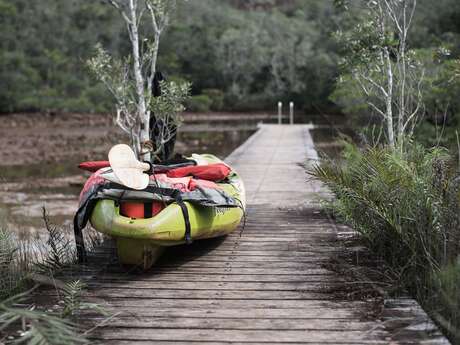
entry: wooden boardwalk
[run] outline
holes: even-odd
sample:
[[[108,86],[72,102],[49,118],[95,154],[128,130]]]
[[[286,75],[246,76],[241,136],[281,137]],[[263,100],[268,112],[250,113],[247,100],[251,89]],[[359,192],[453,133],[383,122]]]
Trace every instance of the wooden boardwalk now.
[[[318,209],[317,199],[319,194],[325,192],[319,184],[308,180],[301,164],[318,158],[307,126],[285,126],[265,125],[227,159],[244,178],[247,189],[248,210],[246,227],[224,238],[197,242],[191,245],[171,248],[151,271],[143,274],[128,274],[115,264],[101,265],[102,256],[95,257],[85,273],[89,286],[86,298],[99,303],[118,316],[92,334],[93,339],[105,344],[320,344],[448,344],[412,299],[389,300],[376,311],[375,300],[348,300],[340,292],[346,285],[346,278],[327,268],[327,264],[341,248],[337,239],[337,229]],[[84,317],[89,326],[102,321],[103,317],[88,314]]]

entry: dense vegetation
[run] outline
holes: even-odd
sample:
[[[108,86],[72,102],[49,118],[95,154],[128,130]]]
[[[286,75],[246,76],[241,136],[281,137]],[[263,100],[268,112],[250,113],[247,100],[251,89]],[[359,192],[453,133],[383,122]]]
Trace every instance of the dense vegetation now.
[[[460,125],[460,103],[458,95],[460,91],[460,6],[459,1],[441,0],[439,1],[419,1],[409,35],[408,44],[408,51],[412,56],[413,65],[409,69],[418,69],[423,76],[420,88],[422,94],[421,111],[423,119],[419,121],[415,132],[417,138],[428,146],[440,144],[444,144],[452,148],[457,148],[456,132]],[[378,116],[365,102],[365,96],[356,79],[351,76],[350,69],[343,68],[343,63],[340,68],[340,77],[330,98],[348,117],[353,128],[368,129],[374,132],[374,125],[378,127],[380,123]],[[354,29],[358,26],[365,27],[361,12],[356,9],[342,21],[342,27],[345,31]],[[387,45],[391,47],[400,44],[397,35],[393,33],[394,37],[388,37]],[[360,38],[364,43],[372,38],[363,31]],[[339,49],[341,58],[346,52],[342,45]],[[371,141],[375,140],[367,135],[367,139]],[[396,56],[392,58],[396,63]]]
[[[331,97],[349,117],[354,129],[361,134],[359,143],[346,143],[342,160],[325,160],[310,172],[326,184],[336,197],[329,205],[339,218],[353,227],[366,242],[369,248],[381,258],[397,282],[417,299],[451,338],[454,343],[460,343],[460,318],[458,313],[460,304],[460,187],[458,158],[460,107],[458,96],[460,90],[459,25],[460,5],[451,1],[420,2],[407,40],[402,34],[401,27],[410,14],[402,12],[403,6],[415,4],[415,0],[389,1],[338,2],[347,11],[343,25],[344,31],[337,36],[342,38],[340,78]],[[413,122],[407,127],[401,126],[408,117]]]
[[[332,210],[344,221],[354,227],[369,246],[386,264],[402,287],[409,290],[431,314],[434,319],[448,332],[456,343],[460,342],[460,318],[458,313],[460,306],[460,264],[458,260],[460,252],[460,181],[455,160],[443,149],[434,149],[428,150],[417,144],[408,144],[403,152],[384,147],[358,149],[355,145],[347,144],[342,162],[330,160],[315,168],[312,174],[321,179],[337,197],[331,204]]]
[[[278,5],[270,5],[270,1],[231,1],[201,0],[180,3],[176,16],[161,43],[159,68],[171,78],[181,77],[193,82],[193,92],[196,96],[189,106],[198,110],[230,108],[244,108],[257,109],[274,106],[274,99],[292,99],[307,106],[327,104],[336,73],[335,49],[330,33],[335,26],[336,11],[331,2],[305,1],[277,1]],[[104,47],[117,55],[124,56],[129,52],[129,43],[124,25],[113,8],[96,1],[52,1],[0,0],[0,16],[3,25],[0,40],[0,112],[36,110],[101,111],[112,110],[110,97],[101,85],[91,78],[83,63],[93,54],[96,43],[101,42]]]
[[[359,20],[359,16],[348,18],[330,1],[271,0],[237,1],[200,0],[181,2],[171,26],[161,42],[159,67],[171,79],[182,78],[193,82],[193,96],[187,105],[189,109],[198,111],[215,110],[243,110],[272,108],[275,100],[293,100],[307,110],[314,111],[318,108],[339,109],[346,113],[355,125],[367,125],[374,120],[362,102],[353,79],[347,79],[340,69],[342,47],[333,38],[333,33],[340,28],[353,28]],[[94,54],[94,47],[99,42],[114,55],[125,56],[129,51],[129,43],[124,25],[113,8],[100,2],[76,1],[52,1],[0,0],[0,18],[2,25],[0,41],[0,112],[42,110],[84,111],[99,112],[113,111],[113,101],[103,86],[90,76],[84,62]],[[453,0],[419,2],[409,44],[426,67],[426,79],[423,87],[427,119],[417,131],[427,144],[439,141],[451,146],[456,145],[456,130],[458,125],[460,81],[451,77],[460,70],[457,60],[460,54],[460,2]],[[344,82],[336,84],[337,77],[341,74]]]
[[[363,114],[356,107],[356,96],[353,88],[345,84],[335,89],[335,79],[338,75],[340,48],[331,36],[340,27],[353,27],[357,20],[344,19],[341,11],[336,9],[332,1],[312,1],[287,0],[281,1],[201,0],[197,1],[180,2],[176,17],[161,43],[160,52],[160,68],[171,78],[182,78],[192,81],[194,97],[189,105],[192,109],[201,110],[230,108],[243,109],[259,109],[273,106],[274,99],[293,100],[310,110],[330,105],[330,98],[349,114]],[[0,0],[0,17],[3,25],[0,40],[0,112],[32,110],[103,111],[112,110],[111,99],[103,87],[90,77],[84,63],[93,53],[97,41],[113,53],[124,56],[130,50],[124,26],[114,9],[100,2],[76,1],[52,1]],[[428,66],[427,81],[432,87],[426,87],[427,109],[431,116],[447,113],[452,123],[460,106],[456,93],[460,87],[449,85],[443,75],[449,73],[453,60],[460,55],[460,5],[456,0],[420,1],[410,45],[418,50]],[[441,47],[449,49],[451,53],[438,59],[431,53]]]

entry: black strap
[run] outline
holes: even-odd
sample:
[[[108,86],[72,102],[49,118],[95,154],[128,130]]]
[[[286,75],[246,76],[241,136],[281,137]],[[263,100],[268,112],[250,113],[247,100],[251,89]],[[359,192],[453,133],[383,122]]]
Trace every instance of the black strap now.
[[[147,218],[152,218],[153,214],[153,202],[144,202],[144,218],[149,219]]]
[[[81,264],[85,263],[87,260],[86,252],[83,235],[82,230],[78,225],[77,222],[77,217],[75,217],[74,220],[74,234],[75,238],[78,263]]]
[[[180,207],[181,208],[185,224],[185,243],[190,245],[193,241],[191,235],[191,227],[189,215],[187,205],[183,202],[182,198],[178,192],[178,197],[175,199],[177,203]]]
[[[74,231],[77,253],[78,261],[80,264],[86,262],[87,258],[83,235],[82,230],[86,224],[98,200],[94,198],[88,198],[87,202],[87,207],[80,207],[74,218]],[[170,197],[174,199],[180,207],[184,218],[185,228],[185,233],[184,237],[186,244],[190,244],[193,242],[191,234],[191,225],[187,206],[182,199],[181,193],[179,190],[152,186],[148,186],[144,191]],[[125,186],[114,183],[110,183],[99,186],[92,194],[95,195],[102,189],[113,189],[132,190]],[[146,203],[144,206],[144,215],[147,219],[152,217],[152,203]],[[77,215],[82,209],[86,209],[87,213],[84,217],[84,224],[79,224]],[[151,216],[147,217],[149,211]]]
[[[190,219],[187,206],[182,199],[181,192],[176,189],[156,187],[157,186],[149,186],[145,189],[141,191],[145,192],[154,193],[173,198],[181,208],[184,219],[185,225],[185,236],[184,236],[186,244],[190,244],[193,242],[191,234],[191,228]],[[112,182],[105,186],[106,189],[117,189],[130,190],[128,187]],[[146,204],[144,207],[144,216],[146,213]],[[150,207],[150,215],[152,210],[152,207]]]

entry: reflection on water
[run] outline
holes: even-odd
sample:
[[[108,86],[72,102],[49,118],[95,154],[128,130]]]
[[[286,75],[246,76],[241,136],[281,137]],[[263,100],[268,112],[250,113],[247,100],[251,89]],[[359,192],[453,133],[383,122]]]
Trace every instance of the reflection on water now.
[[[331,115],[319,114],[317,115],[311,115],[310,118],[315,126],[310,132],[320,157],[327,158],[338,159],[341,155],[344,146],[343,141],[347,138],[351,138],[355,135],[348,126],[347,123],[346,117],[341,115]]]
[[[23,165],[1,166],[0,169],[0,176],[1,182],[23,181],[30,179],[31,181],[30,188],[33,188],[33,179],[40,178],[56,178],[64,176],[68,176],[78,174],[81,172],[78,168],[78,164],[83,161],[70,156],[68,161],[55,163],[45,162]]]
[[[201,153],[211,153],[222,159],[229,155],[230,153],[245,141],[255,132],[256,128],[250,130],[246,129],[242,130],[236,129],[229,129],[225,131],[207,131],[203,132],[185,131],[180,133],[178,137],[178,144],[176,150],[177,151],[185,155],[189,155],[196,152]]]

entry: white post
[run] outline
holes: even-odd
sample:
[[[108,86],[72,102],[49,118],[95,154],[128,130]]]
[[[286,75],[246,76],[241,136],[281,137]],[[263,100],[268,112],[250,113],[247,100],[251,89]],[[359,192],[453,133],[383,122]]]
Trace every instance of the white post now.
[[[282,102],[278,102],[278,124],[281,125],[282,123]]]
[[[290,124],[293,125],[294,123],[294,102],[290,102]]]

